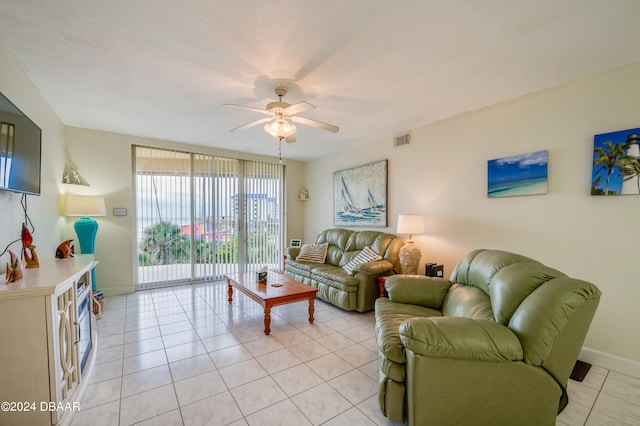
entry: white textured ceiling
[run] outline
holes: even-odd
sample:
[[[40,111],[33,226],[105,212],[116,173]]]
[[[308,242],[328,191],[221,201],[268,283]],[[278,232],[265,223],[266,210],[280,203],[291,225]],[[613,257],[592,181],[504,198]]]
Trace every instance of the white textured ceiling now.
[[[305,100],[318,107],[300,115],[340,126],[337,135],[298,124],[297,143],[283,145],[283,157],[304,160],[324,156],[354,145],[393,136],[416,127],[622,65],[640,61],[640,0],[237,0],[0,0],[0,35],[65,124],[267,155],[277,155],[277,141],[259,126],[233,134],[228,130],[263,116],[253,112],[223,107],[226,102],[262,108],[276,98],[272,90],[280,84],[290,88],[285,101],[292,103]]]

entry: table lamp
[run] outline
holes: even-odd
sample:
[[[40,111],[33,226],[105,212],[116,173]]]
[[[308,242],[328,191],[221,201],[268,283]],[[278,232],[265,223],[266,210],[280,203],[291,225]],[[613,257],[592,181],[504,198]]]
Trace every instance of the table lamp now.
[[[406,215],[402,214],[398,216],[397,233],[400,234],[409,234],[409,238],[399,252],[400,262],[403,274],[416,275],[421,257],[421,253],[418,247],[414,245],[414,241],[412,239],[412,234],[424,233],[424,219],[422,215]]]
[[[68,195],[66,203],[66,216],[81,216],[74,224],[74,228],[77,235],[80,246],[80,250],[82,254],[94,254],[95,239],[98,228],[98,223],[89,216],[106,216],[106,211],[105,202],[103,197]],[[92,289],[96,291],[95,269],[92,269]]]

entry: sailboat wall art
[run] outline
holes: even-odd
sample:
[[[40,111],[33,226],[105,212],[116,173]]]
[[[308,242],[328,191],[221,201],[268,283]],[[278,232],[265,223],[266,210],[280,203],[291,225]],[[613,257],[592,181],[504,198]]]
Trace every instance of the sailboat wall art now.
[[[334,203],[334,222],[335,226],[359,227],[387,227],[387,159],[377,162],[368,164],[344,170],[334,172],[333,181]]]

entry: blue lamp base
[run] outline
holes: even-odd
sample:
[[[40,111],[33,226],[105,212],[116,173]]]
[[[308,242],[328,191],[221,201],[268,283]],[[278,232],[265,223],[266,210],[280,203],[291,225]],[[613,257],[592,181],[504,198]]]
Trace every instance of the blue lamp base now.
[[[74,224],[74,228],[77,235],[80,246],[80,250],[82,254],[94,254],[95,240],[98,228],[98,223],[92,218],[86,216],[78,219]],[[97,291],[95,273],[95,268],[92,268],[91,273],[93,291]]]

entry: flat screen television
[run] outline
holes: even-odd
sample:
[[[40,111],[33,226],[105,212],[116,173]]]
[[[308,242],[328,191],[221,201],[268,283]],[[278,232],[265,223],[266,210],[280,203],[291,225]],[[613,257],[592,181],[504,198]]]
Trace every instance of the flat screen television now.
[[[0,190],[5,190],[36,195],[40,195],[41,175],[41,129],[0,92]]]

